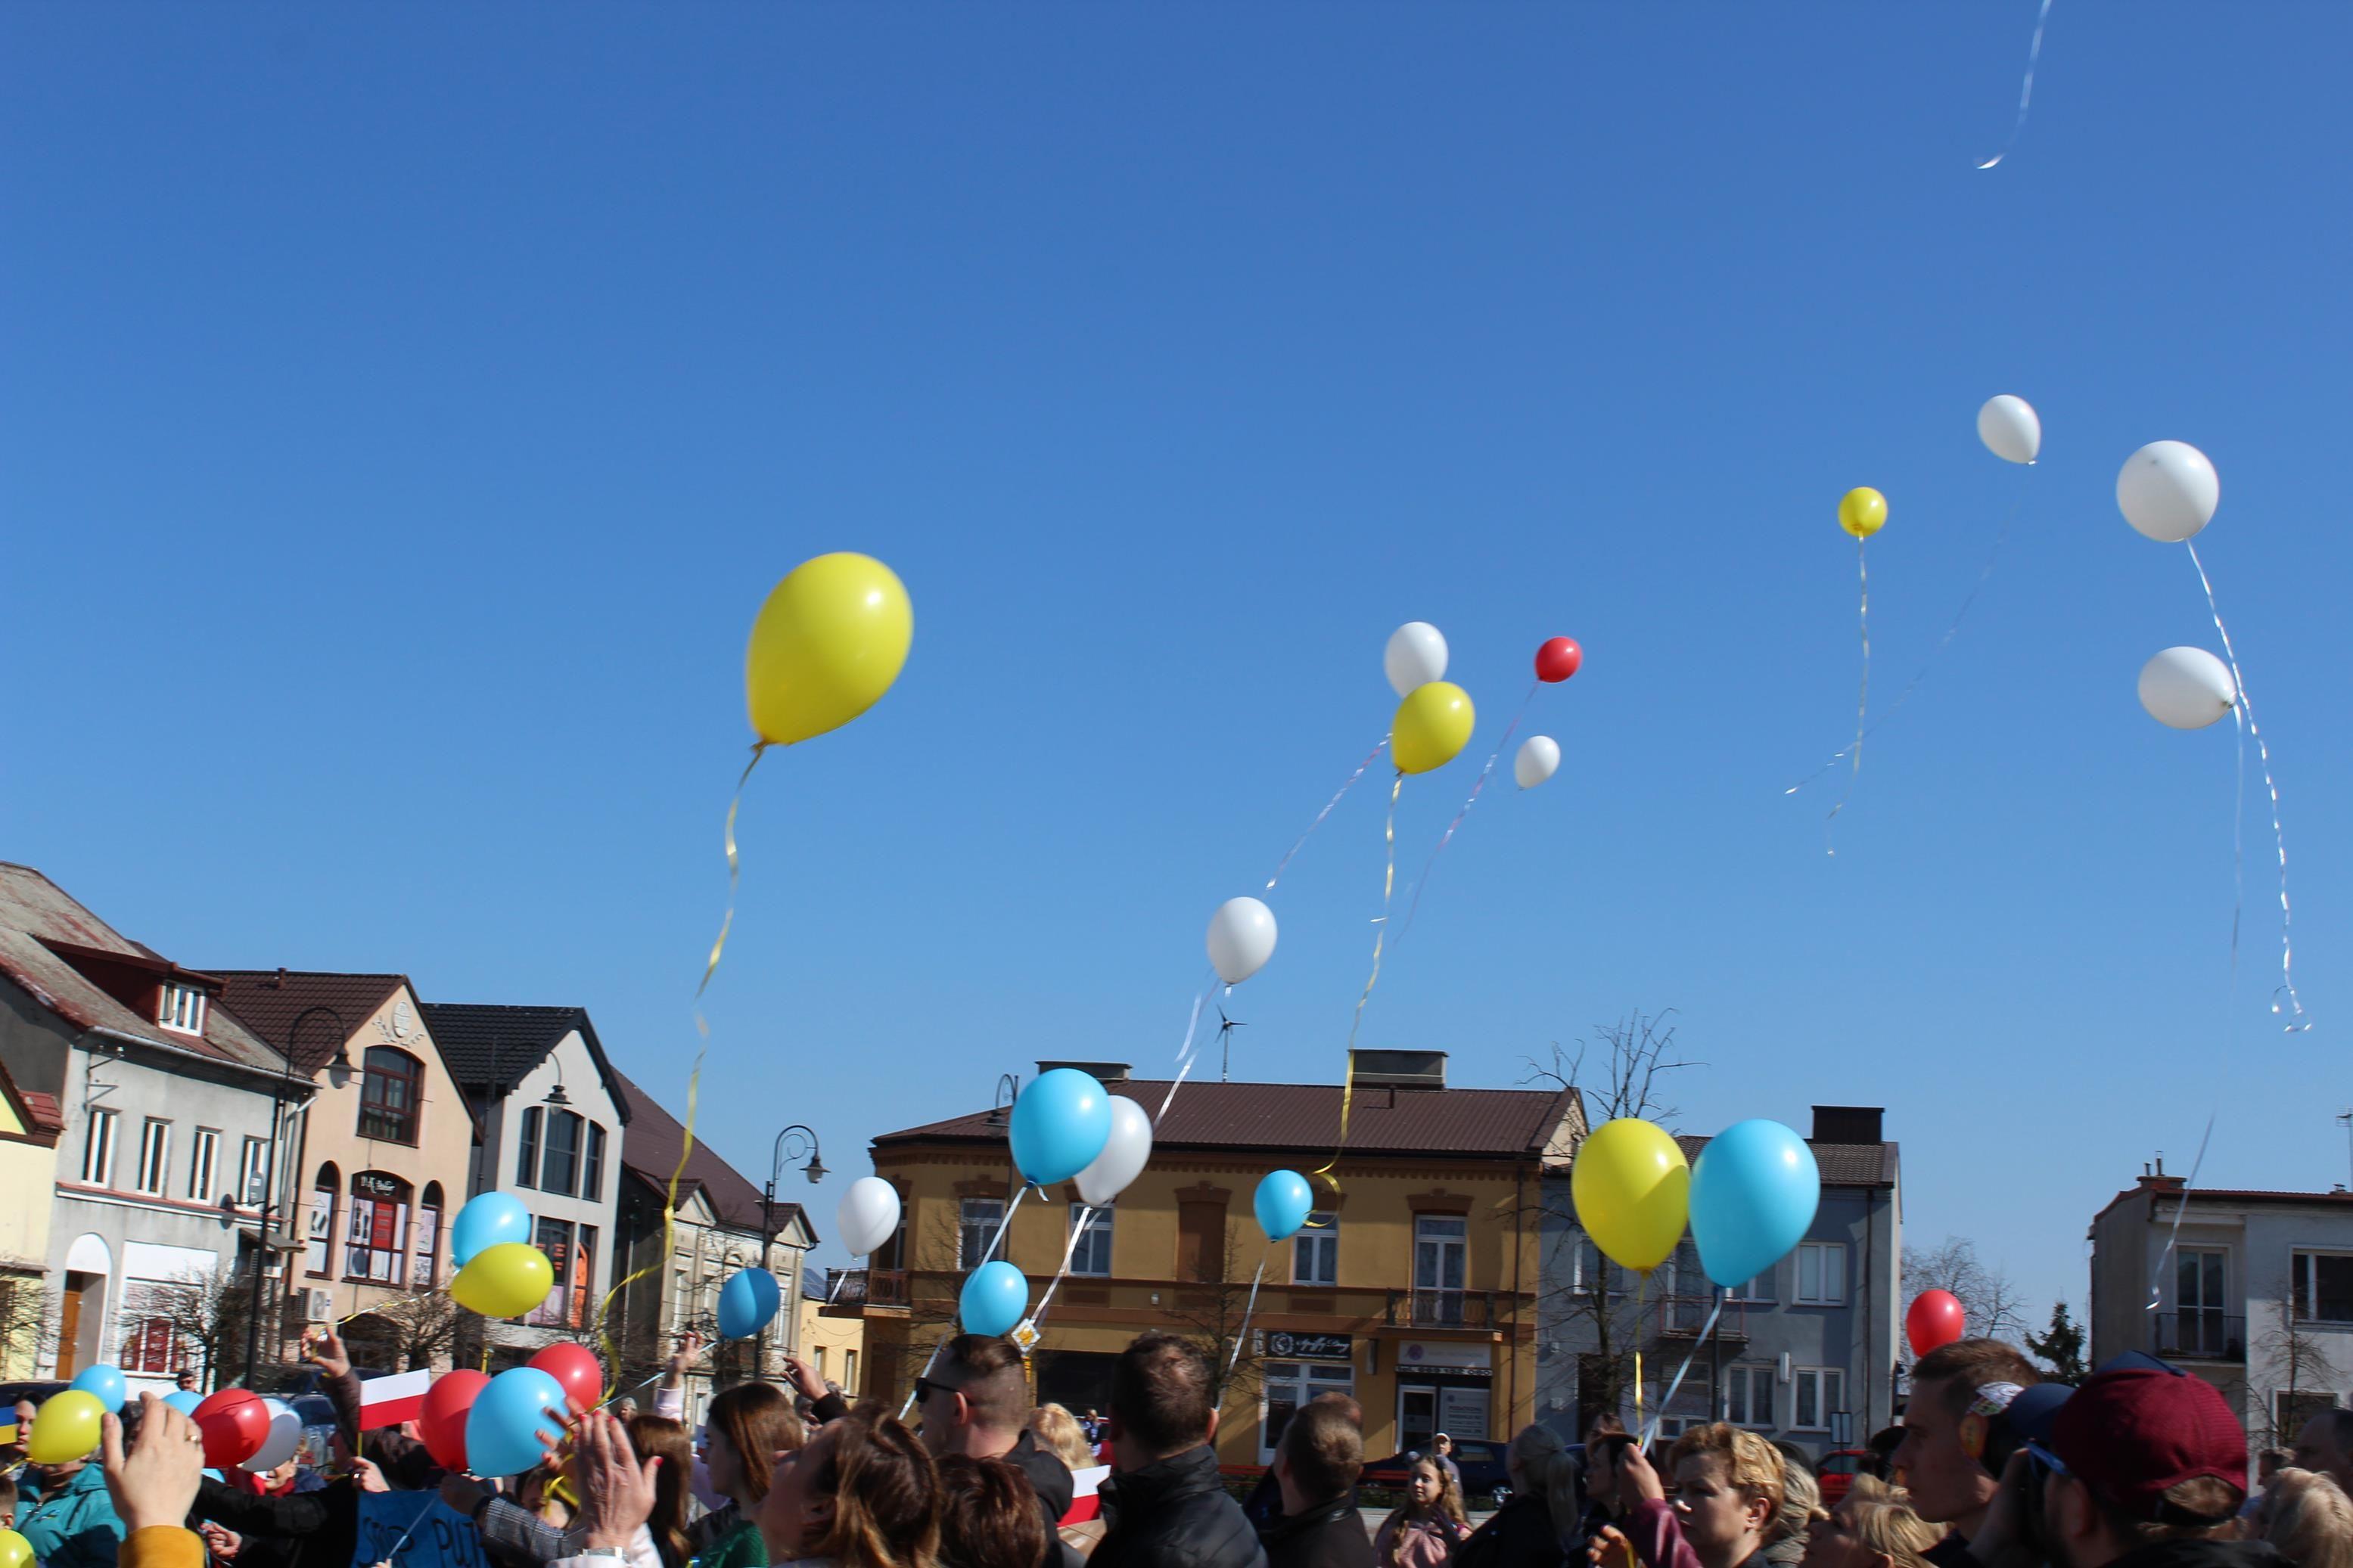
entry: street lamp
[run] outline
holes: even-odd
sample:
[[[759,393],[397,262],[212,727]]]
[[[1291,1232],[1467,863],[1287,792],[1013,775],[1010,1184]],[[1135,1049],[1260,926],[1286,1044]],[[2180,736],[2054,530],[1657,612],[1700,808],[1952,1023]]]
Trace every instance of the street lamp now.
[[[278,1162],[286,1093],[291,1083],[299,1031],[304,1021],[317,1013],[332,1017],[338,1030],[336,1053],[328,1065],[331,1080],[340,1089],[350,1081],[352,1068],[347,1047],[350,1030],[335,1008],[319,1004],[299,1013],[288,1027],[284,1054],[285,1067],[273,1091],[272,1126],[266,1165],[265,1190],[259,1217],[259,1237],[249,1314],[245,1384],[249,1390],[253,1386],[257,1371],[269,1253],[274,1250],[290,1253],[304,1246],[298,1237],[273,1238],[270,1234],[271,1214],[279,1186]]]
[[[776,1192],[788,1157],[797,1159],[804,1146],[809,1156],[802,1171],[813,1185],[821,1183],[828,1171],[822,1161],[817,1133],[805,1124],[793,1124],[779,1131],[773,1149],[771,1172],[764,1187],[762,1240],[759,1267],[767,1268],[775,1232]],[[765,1353],[766,1325],[763,1325],[755,1340],[755,1365],[758,1376],[765,1381],[767,1371]],[[789,1304],[797,1312],[798,1302]]]

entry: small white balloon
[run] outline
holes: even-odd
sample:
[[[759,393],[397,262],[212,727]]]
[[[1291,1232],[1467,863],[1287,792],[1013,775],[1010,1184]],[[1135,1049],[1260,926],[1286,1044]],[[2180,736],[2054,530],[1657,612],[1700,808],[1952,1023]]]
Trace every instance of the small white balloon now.
[[[303,1435],[301,1417],[290,1407],[277,1398],[264,1398],[264,1405],[269,1417],[269,1425],[262,1447],[240,1467],[250,1474],[261,1474],[276,1468],[295,1457]]]
[[[1549,737],[1536,734],[1525,742],[1515,755],[1514,769],[1515,780],[1522,789],[1531,788],[1548,780],[1556,770],[1560,758],[1558,743]]]
[[[1121,1095],[1109,1096],[1113,1129],[1102,1152],[1073,1179],[1084,1204],[1100,1207],[1112,1202],[1147,1166],[1152,1148],[1153,1129],[1149,1114],[1136,1102]]]
[[[2186,542],[2202,530],[2211,519],[2219,503],[2219,477],[2212,464],[2200,449],[2180,441],[2153,442],[2131,455],[2120,470],[2116,484],[2116,500],[2127,522],[2144,536],[2163,542]]]
[[[853,1182],[837,1208],[837,1231],[843,1244],[852,1255],[869,1255],[885,1244],[900,1226],[901,1200],[894,1187],[880,1177],[869,1175]]]
[[[1226,985],[1238,984],[1250,977],[1267,963],[1276,947],[1277,925],[1271,910],[1259,899],[1244,896],[1228,900],[1215,911],[1207,932],[1207,950],[1212,964]]]
[[[2015,464],[2032,464],[2038,457],[2042,430],[2036,411],[2022,399],[2012,395],[1998,395],[1982,405],[1978,417],[1978,431],[1984,445],[1997,457]]]
[[[1442,679],[1448,665],[1448,647],[1442,634],[1431,624],[1417,621],[1401,626],[1390,636],[1385,651],[1384,667],[1388,681],[1401,698],[1420,686]]]
[[[2204,729],[2230,713],[2236,700],[2236,685],[2225,662],[2201,647],[2183,646],[2167,648],[2147,661],[2139,675],[2137,690],[2140,701],[2147,712],[2164,725],[2179,730]]]

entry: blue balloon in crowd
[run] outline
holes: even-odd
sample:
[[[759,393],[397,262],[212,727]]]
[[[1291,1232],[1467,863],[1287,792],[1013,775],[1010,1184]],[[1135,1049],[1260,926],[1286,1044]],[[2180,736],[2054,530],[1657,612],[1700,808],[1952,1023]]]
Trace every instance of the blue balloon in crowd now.
[[[717,1306],[717,1325],[720,1337],[731,1340],[749,1338],[760,1331],[777,1314],[781,1301],[780,1287],[772,1273],[761,1268],[744,1268],[727,1279],[722,1287]]]
[[[1752,1119],[1734,1124],[1709,1141],[1692,1171],[1689,1191],[1690,1226],[1705,1276],[1719,1287],[1737,1287],[1773,1267],[1804,1237],[1815,1216],[1820,1198],[1820,1171],[1810,1148],[1790,1128],[1770,1120]]]
[[[471,1474],[485,1477],[515,1476],[538,1465],[547,1455],[540,1435],[561,1438],[568,1414],[564,1389],[550,1373],[526,1365],[501,1372],[481,1388],[468,1413],[465,1435],[467,1468]]]
[[[450,1232],[453,1266],[462,1269],[474,1257],[494,1246],[511,1242],[531,1242],[532,1237],[531,1216],[520,1199],[510,1194],[493,1191],[482,1193],[469,1200],[459,1212]]]
[[[1277,1170],[1261,1178],[1254,1196],[1254,1211],[1259,1223],[1271,1242],[1279,1242],[1291,1237],[1303,1226],[1313,1208],[1313,1193],[1309,1183],[1300,1173],[1288,1170]]]
[[[1091,1164],[1107,1144],[1113,1126],[1109,1095],[1094,1078],[1078,1069],[1063,1068],[1044,1072],[1018,1095],[1010,1118],[1010,1145],[1016,1165],[1026,1181],[1042,1186],[1069,1180]]]
[[[219,1469],[208,1468],[202,1470],[201,1474],[206,1478],[217,1481],[225,1481],[224,1472]]]
[[[1001,1336],[1019,1324],[1029,1304],[1029,1284],[1025,1277],[1009,1263],[1000,1259],[986,1262],[968,1275],[960,1293],[959,1318],[965,1332],[986,1336]]]
[[[203,1396],[191,1391],[175,1391],[163,1396],[163,1402],[184,1414],[192,1416],[202,1401]]]
[[[93,1394],[107,1411],[120,1411],[128,1399],[127,1381],[120,1369],[112,1364],[98,1363],[87,1367],[72,1379],[69,1388]]]

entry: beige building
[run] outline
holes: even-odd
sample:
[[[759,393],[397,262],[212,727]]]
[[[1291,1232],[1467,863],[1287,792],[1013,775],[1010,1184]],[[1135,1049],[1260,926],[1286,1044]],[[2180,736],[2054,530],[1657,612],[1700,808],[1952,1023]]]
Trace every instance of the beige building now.
[[[829,1288],[829,1281],[811,1277],[808,1290],[798,1302],[800,1355],[818,1376],[839,1387],[853,1404],[865,1391],[864,1323],[860,1319],[824,1313],[825,1297],[819,1287]],[[845,1278],[837,1272],[832,1279]]]
[[[37,1195],[37,1201],[0,1204],[0,1381],[30,1377],[36,1368],[47,1314],[45,1264],[49,1249],[51,1203],[45,1201],[54,1184],[56,1148],[62,1127],[54,1096],[24,1094],[0,1064],[0,1193]]]
[[[285,1057],[311,1094],[299,1109],[290,1106],[286,1147],[295,1179],[280,1184],[299,1203],[299,1219],[273,1216],[270,1228],[301,1243],[301,1251],[286,1250],[271,1295],[280,1303],[279,1341],[264,1359],[289,1359],[306,1327],[340,1322],[358,1363],[384,1370],[403,1370],[411,1363],[448,1365],[451,1313],[428,1293],[449,1274],[447,1227],[467,1197],[476,1132],[474,1120],[435,1042],[406,976],[280,971],[216,971],[227,983],[221,1004]]]

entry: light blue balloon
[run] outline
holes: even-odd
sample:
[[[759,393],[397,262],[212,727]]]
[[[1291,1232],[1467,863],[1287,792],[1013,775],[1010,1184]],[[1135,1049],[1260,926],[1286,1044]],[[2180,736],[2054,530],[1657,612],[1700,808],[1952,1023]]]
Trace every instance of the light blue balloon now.
[[[561,1439],[568,1411],[563,1388],[550,1373],[526,1365],[501,1372],[480,1389],[468,1414],[465,1437],[467,1466],[471,1474],[485,1477],[512,1477],[534,1467],[546,1457],[540,1435]]]
[[[723,1283],[717,1305],[717,1322],[720,1337],[730,1340],[747,1339],[760,1331],[776,1315],[782,1300],[778,1283],[771,1273],[761,1268],[744,1268],[731,1277]]]
[[[1113,1123],[1108,1093],[1093,1077],[1074,1068],[1054,1068],[1040,1075],[1017,1098],[1010,1121],[1010,1144],[1016,1166],[1027,1181],[1043,1186],[1069,1180],[1093,1162],[1108,1142]]]
[[[959,1318],[965,1332],[985,1336],[1001,1336],[1018,1325],[1029,1305],[1029,1284],[1025,1277],[1009,1263],[1000,1259],[987,1262],[969,1273],[959,1296]]]
[[[1289,1170],[1276,1170],[1261,1179],[1254,1194],[1254,1211],[1259,1223],[1271,1242],[1279,1242],[1291,1237],[1303,1226],[1313,1208],[1313,1190],[1304,1176]]]
[[[204,1397],[191,1391],[175,1391],[163,1396],[163,1402],[184,1414],[192,1416]]]
[[[220,1469],[206,1468],[201,1472],[204,1477],[216,1481],[225,1481],[225,1475]]]
[[[531,1219],[522,1201],[509,1193],[492,1191],[478,1194],[463,1205],[451,1227],[452,1263],[459,1269],[490,1247],[511,1242],[529,1242],[532,1238]]]
[[[1694,1167],[1689,1188],[1690,1226],[1704,1274],[1717,1286],[1739,1286],[1773,1267],[1806,1236],[1818,1209],[1820,1182],[1817,1163],[1810,1147],[1790,1128],[1770,1120],[1754,1119],[1736,1123],[1708,1142]]]
[[[128,1399],[127,1381],[118,1367],[105,1363],[89,1366],[75,1376],[69,1385],[71,1389],[88,1392],[95,1395],[107,1411],[120,1411]]]

